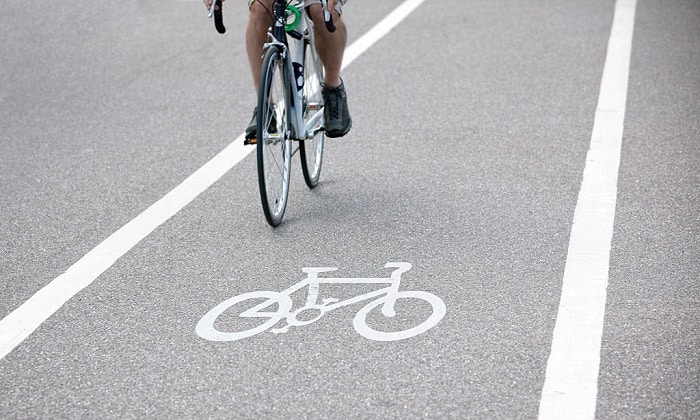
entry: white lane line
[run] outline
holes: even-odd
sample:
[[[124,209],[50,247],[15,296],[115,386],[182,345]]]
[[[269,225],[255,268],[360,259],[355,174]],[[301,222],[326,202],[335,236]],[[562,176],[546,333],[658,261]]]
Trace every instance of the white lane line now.
[[[594,419],[597,400],[597,389],[611,245],[617,193],[617,183],[625,113],[636,0],[618,0],[616,4],[590,144],[575,212],[564,275],[562,292],[539,410],[539,419]]]
[[[53,280],[20,306],[0,321],[0,360],[7,355],[71,298],[94,281],[100,275],[114,264],[117,260],[158,227],[178,212],[219,179],[256,148],[243,146],[243,133],[223,150],[171,191],[131,221],[115,232],[74,264],[64,273]],[[425,0],[406,0],[368,32],[347,48],[344,56],[343,69],[347,66],[403,20]]]
[[[380,39],[382,38],[426,0],[406,0],[370,30],[346,49],[343,60],[344,66],[349,64],[353,61]]]

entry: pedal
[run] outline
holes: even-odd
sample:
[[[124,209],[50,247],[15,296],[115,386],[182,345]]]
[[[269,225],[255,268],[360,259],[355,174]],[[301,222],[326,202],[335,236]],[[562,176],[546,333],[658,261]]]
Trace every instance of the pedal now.
[[[253,137],[254,138],[245,138],[244,141],[244,145],[256,145],[257,143],[257,139]]]

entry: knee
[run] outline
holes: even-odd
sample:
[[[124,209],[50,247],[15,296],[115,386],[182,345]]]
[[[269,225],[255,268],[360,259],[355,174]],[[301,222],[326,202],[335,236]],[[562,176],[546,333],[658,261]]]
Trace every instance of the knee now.
[[[272,18],[270,15],[269,10],[264,7],[260,2],[254,1],[251,5],[249,9],[249,23],[257,27],[263,27],[268,28],[272,23]]]
[[[307,12],[316,26],[318,26],[319,22],[322,24],[323,22],[323,9],[321,5],[319,4],[313,4],[309,6],[308,5]]]
[[[307,12],[314,24],[314,26],[318,31],[320,27],[325,32],[325,24],[323,12],[323,7],[319,4],[312,4],[307,8]],[[337,11],[338,10],[333,10],[332,13],[334,22],[337,24],[340,23],[341,18]]]

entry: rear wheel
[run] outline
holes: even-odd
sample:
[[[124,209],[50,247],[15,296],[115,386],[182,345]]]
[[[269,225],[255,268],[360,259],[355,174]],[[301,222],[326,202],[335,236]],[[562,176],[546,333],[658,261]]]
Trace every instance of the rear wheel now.
[[[293,304],[290,297],[279,292],[263,291],[257,291],[242,294],[226,300],[210,310],[198,323],[196,327],[196,332],[200,337],[212,341],[233,341],[247,338],[267,330],[289,314]],[[235,316],[229,316],[232,320],[240,322],[228,322],[226,326],[217,326],[217,319],[230,309],[235,307],[234,311],[247,308],[240,313]],[[276,304],[278,309],[265,312],[261,310]],[[255,318],[267,319],[259,323]],[[243,322],[247,319],[252,319],[251,323]],[[261,304],[257,301],[264,299]]]
[[[304,125],[315,118],[315,122],[310,129],[316,131],[314,137],[301,141],[300,153],[301,165],[304,178],[308,187],[313,188],[318,185],[321,169],[325,136],[323,129],[324,122],[323,113],[323,97],[321,91],[321,84],[323,80],[323,67],[311,39],[305,41],[304,86],[303,90],[304,106]]]
[[[279,48],[273,46],[267,50],[263,62],[257,112],[257,162],[259,186],[263,210],[268,223],[272,226],[276,226],[281,223],[286,207],[289,188],[291,164],[291,151],[292,145],[289,136],[288,103],[287,85],[285,85],[284,62]]]

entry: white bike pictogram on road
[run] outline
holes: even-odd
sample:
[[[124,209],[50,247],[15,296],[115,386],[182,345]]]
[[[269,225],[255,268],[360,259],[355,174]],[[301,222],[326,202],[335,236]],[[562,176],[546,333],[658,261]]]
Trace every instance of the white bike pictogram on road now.
[[[366,300],[371,300],[354,316],[353,325],[356,331],[365,338],[380,341],[392,341],[406,339],[422,333],[435,326],[446,314],[446,306],[440,298],[430,293],[422,291],[399,291],[401,275],[411,269],[411,264],[406,262],[388,262],[384,268],[394,268],[390,278],[328,278],[318,277],[319,273],[335,271],[337,267],[307,267],[301,269],[308,277],[282,292],[264,291],[256,291],[242,294],[228,299],[211,309],[197,324],[196,331],[200,337],[213,341],[234,341],[250,337],[268,330],[274,333],[285,333],[292,327],[299,327],[313,323],[330,311]],[[381,306],[381,313],[387,317],[395,317],[394,305],[400,299],[415,299],[425,301],[432,306],[432,314],[418,325],[401,331],[381,331],[371,328],[367,322],[367,317],[373,309]],[[244,301],[266,299],[262,302],[242,312],[238,316],[242,318],[260,318],[264,320],[260,325],[243,331],[229,332],[218,330],[215,325],[217,318],[230,308]],[[386,284],[390,286],[344,300],[328,298],[318,302],[320,284]],[[297,291],[308,286],[308,294],[305,305],[292,311],[293,302],[290,296]],[[284,318],[287,324],[277,328],[272,328]],[[309,314],[316,314],[308,319]]]

